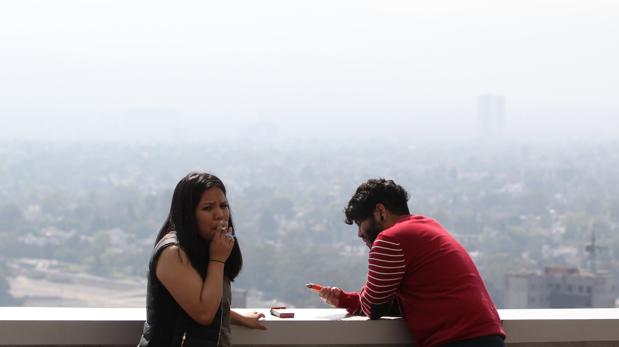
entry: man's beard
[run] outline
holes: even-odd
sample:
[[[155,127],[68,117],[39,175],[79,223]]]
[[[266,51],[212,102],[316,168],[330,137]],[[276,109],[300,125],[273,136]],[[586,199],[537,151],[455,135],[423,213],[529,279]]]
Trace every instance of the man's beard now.
[[[382,232],[385,228],[381,228],[376,221],[372,218],[370,218],[370,224],[365,233],[366,233],[367,237],[365,241],[366,241],[366,245],[370,248],[375,240],[381,231]]]

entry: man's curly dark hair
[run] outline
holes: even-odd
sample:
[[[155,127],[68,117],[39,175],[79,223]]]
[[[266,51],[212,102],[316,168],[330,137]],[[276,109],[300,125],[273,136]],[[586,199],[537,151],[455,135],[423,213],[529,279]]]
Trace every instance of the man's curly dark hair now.
[[[409,196],[407,192],[402,186],[398,185],[392,180],[387,180],[383,178],[371,179],[360,185],[344,210],[346,218],[345,223],[351,225],[356,222],[363,221],[371,216],[377,204],[381,203],[391,212],[398,215],[410,214],[407,203]]]

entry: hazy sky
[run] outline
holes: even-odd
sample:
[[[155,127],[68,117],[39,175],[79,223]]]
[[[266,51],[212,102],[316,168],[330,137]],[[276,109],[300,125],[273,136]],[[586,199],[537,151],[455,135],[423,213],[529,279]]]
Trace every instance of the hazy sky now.
[[[421,1],[316,1],[173,1],[3,0],[0,6],[0,138],[73,138],[120,139],[170,136],[196,139],[247,133],[256,124],[268,136],[297,129],[296,134],[342,134],[346,135],[393,134],[436,138],[475,133],[477,96],[492,92],[506,96],[505,133],[543,135],[619,136],[619,2],[615,0]]]

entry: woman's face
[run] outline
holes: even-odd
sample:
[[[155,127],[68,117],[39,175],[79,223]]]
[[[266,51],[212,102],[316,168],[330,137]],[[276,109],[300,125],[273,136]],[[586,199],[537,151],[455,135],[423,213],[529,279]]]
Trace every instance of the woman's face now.
[[[215,233],[222,229],[227,230],[230,213],[228,202],[224,192],[219,188],[215,187],[206,190],[203,194],[195,210],[198,232],[201,237],[208,241],[212,240]]]

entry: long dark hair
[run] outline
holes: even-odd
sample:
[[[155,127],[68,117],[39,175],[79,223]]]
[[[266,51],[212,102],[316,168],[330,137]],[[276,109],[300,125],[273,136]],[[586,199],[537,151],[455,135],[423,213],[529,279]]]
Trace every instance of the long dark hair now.
[[[155,244],[171,231],[175,231],[181,248],[186,252],[193,267],[205,278],[209,254],[209,242],[203,239],[198,232],[195,213],[196,208],[204,192],[211,188],[220,188],[226,196],[226,190],[222,181],[216,176],[203,172],[191,172],[178,182],[173,194],[170,211],[157,237]],[[238,241],[235,235],[235,242],[230,255],[225,264],[224,273],[231,281],[241,272],[242,265],[242,256]],[[228,225],[234,229],[231,212]]]

